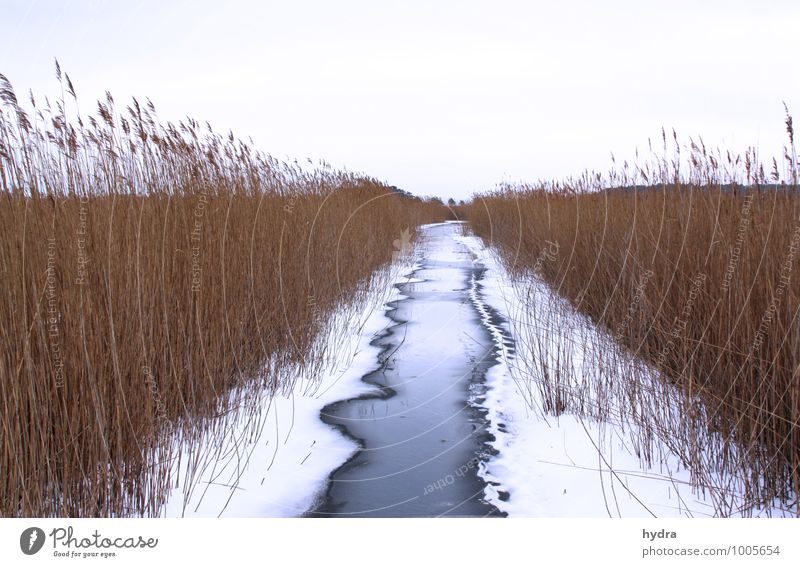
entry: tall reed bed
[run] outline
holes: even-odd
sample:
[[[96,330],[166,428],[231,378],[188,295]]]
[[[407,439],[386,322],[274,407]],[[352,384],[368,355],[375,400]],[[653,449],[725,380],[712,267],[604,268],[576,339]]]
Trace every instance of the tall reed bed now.
[[[318,337],[331,313],[364,294],[376,269],[392,261],[397,242],[421,223],[444,219],[444,207],[408,196],[367,177],[332,170],[329,166],[305,167],[279,161],[191,119],[176,123],[161,123],[151,102],[118,109],[110,93],[91,116],[80,113],[72,82],[56,68],[64,96],[52,104],[31,99],[26,112],[6,78],[0,75],[0,448],[0,513],[4,516],[116,516],[157,514],[169,486],[175,438],[190,443],[209,422],[237,406],[236,391],[286,392],[294,386],[269,369],[301,364],[312,375],[325,356]]]
[[[543,281],[661,377],[681,394],[679,418],[659,405],[669,403],[644,391],[647,381],[637,371],[608,378],[581,391],[601,394],[613,387],[626,391],[628,417],[661,436],[694,472],[697,485],[733,478],[749,509],[776,503],[800,513],[800,262],[800,198],[791,118],[787,116],[788,146],[780,166],[774,159],[766,174],[753,149],[739,157],[692,142],[683,147],[663,136],[664,154],[638,166],[626,164],[607,175],[587,175],[566,182],[504,187],[477,197],[460,212],[468,217],[475,232],[495,245],[521,282],[532,275]],[[550,393],[553,400],[582,398],[581,392]],[[574,410],[587,401],[579,399],[569,408],[562,402],[551,406],[552,411]],[[720,503],[718,513],[744,513]]]

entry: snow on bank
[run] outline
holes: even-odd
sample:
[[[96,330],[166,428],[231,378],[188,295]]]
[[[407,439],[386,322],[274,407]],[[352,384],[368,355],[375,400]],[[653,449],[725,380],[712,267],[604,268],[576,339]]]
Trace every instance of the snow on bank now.
[[[637,399],[627,399],[614,380],[638,364],[542,283],[513,281],[495,254],[474,236],[455,236],[486,270],[472,290],[472,300],[497,345],[501,361],[487,371],[485,401],[496,455],[479,465],[479,474],[487,483],[485,499],[512,516],[585,517],[714,516],[720,504],[719,490],[698,494],[691,484],[691,475],[663,442],[641,434],[628,418],[632,409],[660,403],[669,416],[680,417],[680,406],[664,382],[658,379]],[[374,280],[369,295],[355,316],[351,306],[332,318],[336,323],[324,337],[332,356],[320,376],[298,375],[296,386],[290,394],[271,398],[262,393],[237,397],[246,405],[226,418],[221,426],[206,431],[190,452],[185,446],[173,468],[173,487],[162,516],[292,517],[303,514],[326,487],[328,475],[358,450],[356,443],[319,419],[321,409],[330,403],[375,391],[360,378],[375,369],[380,348],[368,344],[393,321],[386,316],[387,302],[403,297],[394,283],[414,281],[409,276],[421,266],[408,260]],[[554,418],[541,381],[561,375],[588,405],[581,413],[592,417],[581,417],[570,408]],[[782,516],[777,509],[754,511],[754,515]],[[741,501],[737,494],[724,494],[725,499],[734,504]],[[650,467],[639,456],[651,453]],[[492,316],[492,309],[503,317],[503,323]],[[196,471],[193,478],[187,478],[187,471]]]
[[[336,324],[321,338],[329,344],[326,352],[331,353],[320,376],[309,377],[297,370],[297,383],[291,393],[271,397],[262,392],[250,397],[238,395],[247,402],[225,420],[232,425],[210,428],[190,452],[185,443],[173,468],[173,487],[161,515],[167,517],[294,517],[304,514],[325,487],[329,474],[348,459],[359,447],[354,441],[321,421],[320,410],[330,403],[372,392],[374,388],[360,379],[377,368],[379,348],[369,343],[393,322],[386,315],[387,303],[403,296],[394,284],[413,281],[409,276],[418,267],[408,255],[374,279],[366,300],[354,317],[351,305],[330,319]],[[255,420],[251,412],[260,407]]]
[[[487,393],[484,401],[497,454],[480,468],[479,474],[487,482],[486,499],[511,516],[582,517],[623,517],[716,516],[721,502],[736,505],[742,502],[741,495],[720,490],[699,492],[691,486],[691,474],[658,436],[642,434],[629,418],[631,405],[664,404],[662,411],[680,420],[680,406],[664,381],[652,379],[649,399],[625,399],[625,392],[615,389],[614,377],[641,365],[543,284],[534,280],[514,282],[495,253],[474,236],[456,236],[487,270],[472,297],[486,324],[492,331],[502,361],[487,372]],[[542,386],[544,379],[554,383],[556,377],[569,383],[564,391],[581,390],[577,398],[589,400],[582,417],[568,409],[555,418],[552,411],[553,400]],[[752,515],[782,516],[786,513],[778,509],[752,511]],[[505,319],[500,328],[490,315],[490,307]],[[513,347],[503,340],[504,333],[516,339]],[[648,451],[651,456],[649,467],[640,456]],[[655,374],[646,371],[636,375],[650,380]],[[726,515],[736,515],[736,510],[727,509]],[[597,383],[609,385],[598,389]]]

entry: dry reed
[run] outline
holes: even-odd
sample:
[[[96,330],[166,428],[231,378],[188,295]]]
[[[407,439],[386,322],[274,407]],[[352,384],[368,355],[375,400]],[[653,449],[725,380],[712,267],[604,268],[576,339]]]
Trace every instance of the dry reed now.
[[[157,515],[168,489],[175,438],[190,444],[213,419],[234,409],[239,391],[289,391],[294,384],[282,382],[268,369],[302,363],[312,375],[325,356],[317,339],[331,313],[364,293],[375,270],[392,261],[395,240],[419,224],[444,219],[445,208],[398,192],[369,177],[334,171],[324,163],[315,167],[281,162],[190,118],[177,124],[160,122],[152,103],[133,102],[122,112],[108,93],[93,115],[80,115],[72,81],[56,67],[63,94],[54,104],[30,99],[30,110],[23,109],[7,79],[0,74],[0,266],[0,351],[0,513],[4,516],[106,516]]]
[[[668,401],[644,394],[642,374],[602,378],[611,382],[589,386],[583,392],[602,393],[613,386],[626,392],[630,416],[645,431],[658,433],[693,471],[698,486],[720,478],[733,478],[746,503],[737,510],[718,502],[719,514],[743,513],[775,504],[800,514],[800,298],[800,197],[791,118],[787,115],[789,141],[781,166],[774,159],[766,174],[753,149],[742,157],[708,149],[700,142],[681,146],[662,135],[664,153],[641,165],[624,164],[607,175],[586,174],[566,182],[504,187],[477,197],[458,212],[468,218],[475,232],[496,246],[521,283],[533,272],[568,302],[681,392],[680,418],[658,406]],[[549,391],[552,412],[585,410],[586,396]],[[572,396],[573,403],[568,409],[563,400]]]

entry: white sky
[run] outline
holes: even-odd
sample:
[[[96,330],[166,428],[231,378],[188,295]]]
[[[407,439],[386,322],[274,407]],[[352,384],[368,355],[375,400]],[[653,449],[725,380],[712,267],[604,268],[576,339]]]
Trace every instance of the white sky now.
[[[11,80],[22,100],[30,87],[38,96],[55,94],[54,56],[72,79],[83,107],[88,109],[108,88],[119,103],[149,95],[164,120],[179,120],[187,114],[243,138],[252,137],[257,147],[278,157],[323,158],[336,166],[367,173],[416,193],[461,198],[504,181],[560,178],[589,169],[608,170],[611,152],[623,159],[659,136],[661,127],[675,128],[682,137],[702,135],[708,144],[739,150],[757,144],[763,154],[776,155],[785,141],[782,100],[800,118],[800,1],[770,1],[525,1],[345,0],[138,2],[0,0],[0,71]]]

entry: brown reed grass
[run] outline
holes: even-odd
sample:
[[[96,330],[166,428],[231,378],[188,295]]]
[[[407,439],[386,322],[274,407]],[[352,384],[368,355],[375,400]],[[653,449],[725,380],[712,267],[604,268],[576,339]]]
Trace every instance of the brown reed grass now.
[[[701,482],[727,475],[737,477],[751,509],[775,504],[800,512],[800,284],[800,197],[791,118],[786,114],[790,140],[780,169],[774,160],[768,177],[752,149],[743,157],[706,149],[702,142],[681,146],[663,136],[664,153],[643,165],[624,165],[607,175],[586,174],[566,182],[504,187],[477,197],[458,213],[468,218],[475,232],[499,248],[507,265],[521,281],[535,269],[535,274],[636,356],[657,370],[664,379],[678,387],[684,398],[681,423],[671,422],[655,407],[631,410],[639,424],[649,431],[660,431]],[[632,373],[623,387],[636,407],[642,385]],[[560,251],[553,261],[536,261],[551,250]],[[720,504],[719,513],[736,513]]]
[[[57,76],[66,94],[53,104],[30,100],[31,110],[23,110],[9,82],[0,74],[0,266],[0,423],[0,514],[4,516],[106,516],[157,515],[169,486],[175,437],[189,443],[213,418],[230,410],[243,386],[286,392],[294,387],[267,371],[269,367],[302,363],[312,375],[323,359],[316,339],[336,307],[357,300],[378,268],[392,261],[393,243],[407,229],[445,218],[445,208],[393,190],[372,178],[335,171],[325,164],[307,168],[273,159],[229,135],[223,136],[191,119],[176,123],[161,123],[152,104],[135,101],[121,112],[109,93],[92,116],[80,114],[72,81],[57,68]]]

